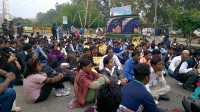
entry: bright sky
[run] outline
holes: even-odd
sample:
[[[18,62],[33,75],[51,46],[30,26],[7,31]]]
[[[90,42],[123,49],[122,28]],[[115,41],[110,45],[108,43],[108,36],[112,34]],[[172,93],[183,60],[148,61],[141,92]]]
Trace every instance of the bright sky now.
[[[58,1],[59,4],[64,3],[70,2],[70,0],[8,0],[9,2],[9,13],[17,17],[30,18],[35,18],[37,13],[40,12],[46,12],[50,9],[55,9],[55,5]]]

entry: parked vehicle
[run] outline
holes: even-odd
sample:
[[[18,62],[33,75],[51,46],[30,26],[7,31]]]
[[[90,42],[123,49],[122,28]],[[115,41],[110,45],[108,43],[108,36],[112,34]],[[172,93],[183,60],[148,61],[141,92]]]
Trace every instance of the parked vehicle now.
[[[153,35],[155,31],[154,28],[144,28],[142,31],[143,35],[147,35],[145,36],[149,37]]]
[[[195,29],[194,34],[196,34],[199,38],[200,36],[200,28],[196,30]]]
[[[181,35],[182,34],[182,30],[180,29],[171,29],[170,27],[169,32],[169,34],[172,35]]]

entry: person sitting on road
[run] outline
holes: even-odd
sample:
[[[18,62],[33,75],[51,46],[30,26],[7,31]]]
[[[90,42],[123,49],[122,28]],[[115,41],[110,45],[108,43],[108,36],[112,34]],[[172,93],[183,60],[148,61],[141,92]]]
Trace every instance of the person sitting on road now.
[[[166,69],[168,69],[170,64],[171,63],[173,58],[177,56],[176,51],[176,49],[174,48],[169,48],[167,53],[164,58],[164,61]]]
[[[199,72],[197,69],[197,65],[199,64],[200,58],[200,51],[199,49],[195,51],[192,57],[187,58],[181,61],[181,62],[176,68],[173,74],[174,77],[175,75],[176,80],[177,80],[183,83],[183,87],[188,90],[192,91],[196,88],[194,88],[196,84],[196,79],[197,79],[200,77],[198,76]]]
[[[70,102],[68,106],[72,109],[72,108],[83,107],[84,107],[86,102],[89,103],[94,102],[96,97],[96,92],[102,84],[106,83],[110,83],[110,80],[104,75],[100,75],[102,74],[95,73],[91,71],[92,67],[92,64],[90,60],[82,60],[81,59],[79,68],[80,70],[78,74],[77,74],[74,82],[74,86],[75,98],[73,98]]]
[[[10,72],[8,73],[5,71],[1,69],[0,70],[0,89],[1,87],[0,92],[0,103],[1,107],[0,108],[0,112],[11,112],[12,107],[14,102],[16,98],[16,93],[14,89],[13,88],[15,77],[15,75],[14,74]]]
[[[59,73],[60,74],[53,74],[50,76],[48,76],[48,74],[40,72],[42,71],[42,67],[39,59],[37,57],[36,59],[32,58],[30,59],[29,59],[27,64],[27,68],[24,74],[24,82],[23,87],[26,97],[28,101],[28,102],[33,103],[41,102],[46,100],[50,94],[53,88],[53,87],[57,90],[56,95],[57,96],[65,96],[70,94],[70,92],[69,88],[66,88],[61,82],[62,78],[63,80],[64,75]]]
[[[129,112],[133,112],[138,110],[148,112],[164,112],[164,110],[160,109],[160,107],[156,105],[154,100],[150,92],[148,92],[147,88],[144,86],[149,83],[150,77],[150,66],[147,64],[139,64],[134,68],[134,72],[135,78],[137,80],[134,80],[124,86],[122,90],[122,97],[121,106],[126,108],[131,111],[127,111]]]
[[[190,53],[188,50],[184,50],[181,55],[182,56],[177,56],[173,58],[169,66],[168,70],[168,74],[173,77],[176,77],[174,76],[173,75],[173,74],[176,68],[180,63],[181,61],[189,57]]]
[[[52,49],[49,54],[49,60],[48,65],[53,68],[55,69],[61,62],[63,60],[63,56],[65,56],[61,53],[60,49],[59,51],[57,45],[54,45],[53,47],[52,45]]]
[[[151,65],[151,63],[150,63],[152,55],[151,51],[146,50],[145,52],[144,50],[144,56],[141,60],[140,58],[140,63],[145,63],[149,65],[150,67]]]
[[[133,70],[139,63],[140,65],[140,60],[139,62],[140,58],[140,52],[136,50],[135,49],[132,53],[132,58],[129,59],[125,62],[123,70],[124,74],[128,80],[128,82],[129,82],[135,79],[134,75]]]
[[[91,52],[88,48],[84,48],[83,50],[83,54],[79,59],[79,61],[87,59],[91,61],[93,66],[94,66],[93,56],[92,58],[91,53]]]
[[[157,56],[155,58],[154,56],[151,60],[151,73],[149,83],[148,82],[150,90],[152,95],[156,101],[159,100],[166,100],[166,101],[170,99],[165,96],[164,95],[170,91],[170,87],[171,86],[167,85],[167,83],[164,77],[162,69],[163,69],[163,67],[161,57]]]
[[[101,85],[99,91],[98,89],[97,95],[96,102],[94,107],[91,107],[84,111],[87,112],[128,112],[128,110],[124,108],[124,109],[119,108],[120,103],[122,98],[121,90],[119,86],[115,84],[109,83],[111,84],[105,84]]]
[[[84,46],[80,40],[76,46],[76,51],[79,57],[82,53],[84,48]]]
[[[113,47],[112,48],[114,53],[117,54],[121,52],[119,47],[117,46],[118,44],[119,43],[115,41],[114,43],[113,41]]]
[[[103,70],[104,66],[103,61],[106,56],[111,56],[113,60],[116,67],[118,67],[119,70],[123,69],[122,68],[122,66],[118,58],[114,53],[112,47],[108,47],[106,51],[106,55],[103,56],[101,60],[99,65],[99,69],[100,71]]]
[[[96,46],[92,46],[89,48],[91,52],[91,55],[94,57],[102,57],[104,55],[102,54],[101,54]]]
[[[134,45],[133,44],[128,46],[125,48],[127,49],[121,52],[117,55],[120,60],[120,61],[123,65],[125,62],[126,61],[131,58],[132,54],[132,49],[134,49]]]
[[[38,57],[42,60],[46,60],[48,57],[45,53],[42,48],[43,48],[43,44],[44,45],[42,41],[41,42],[40,40],[38,45],[37,41],[33,41],[31,42],[32,44],[32,48],[33,46],[32,51],[32,52],[36,53]]]
[[[117,70],[119,69],[115,66],[114,67],[114,63],[112,57],[108,56],[106,58],[105,56],[103,63],[104,61],[104,68],[101,72],[101,74],[105,75],[110,79],[111,83],[119,84],[120,85],[124,86],[127,82],[128,81],[125,77],[122,71],[121,70]]]

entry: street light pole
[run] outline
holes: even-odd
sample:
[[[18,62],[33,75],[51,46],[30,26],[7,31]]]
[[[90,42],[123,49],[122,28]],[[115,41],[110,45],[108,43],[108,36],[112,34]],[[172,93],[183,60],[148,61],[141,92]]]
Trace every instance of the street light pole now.
[[[156,29],[157,17],[157,0],[155,0],[155,11],[154,24],[154,41],[155,39],[155,33]]]

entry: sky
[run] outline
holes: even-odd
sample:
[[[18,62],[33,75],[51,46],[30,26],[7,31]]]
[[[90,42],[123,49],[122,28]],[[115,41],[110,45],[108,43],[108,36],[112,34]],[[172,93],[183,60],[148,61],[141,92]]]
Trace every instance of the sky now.
[[[9,12],[10,14],[16,16],[14,17],[30,18],[35,18],[37,13],[39,12],[43,12],[44,13],[48,11],[50,9],[55,9],[55,5],[58,1],[59,4],[64,3],[70,2],[70,0],[8,0],[9,2]]]

